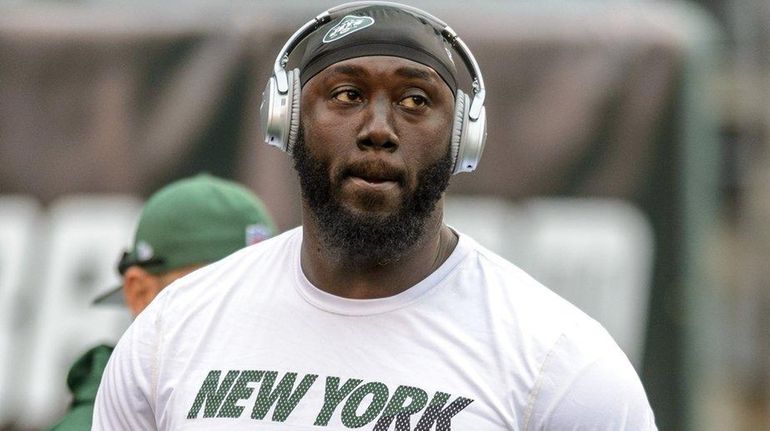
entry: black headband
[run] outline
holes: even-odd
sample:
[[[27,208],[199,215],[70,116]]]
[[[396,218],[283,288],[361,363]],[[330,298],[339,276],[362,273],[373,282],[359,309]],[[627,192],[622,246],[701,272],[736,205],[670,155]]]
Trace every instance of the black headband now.
[[[381,5],[376,5],[353,11],[341,18],[332,21],[322,26],[307,38],[307,43],[299,66],[301,73],[300,79],[302,87],[314,76],[329,66],[343,60],[365,56],[385,55],[405,58],[430,67],[446,82],[452,92],[457,91],[456,70],[450,45],[446,42],[439,30],[426,20],[402,9]]]

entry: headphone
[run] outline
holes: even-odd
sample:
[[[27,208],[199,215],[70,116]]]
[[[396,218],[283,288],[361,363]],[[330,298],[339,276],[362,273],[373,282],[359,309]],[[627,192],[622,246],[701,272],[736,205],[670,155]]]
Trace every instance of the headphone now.
[[[265,134],[265,142],[290,154],[297,138],[299,127],[300,93],[300,72],[298,68],[289,71],[285,70],[290,55],[300,42],[320,27],[341,15],[361,8],[374,5],[387,6],[404,10],[430,22],[461,57],[471,77],[473,95],[472,99],[461,90],[457,88],[451,144],[453,166],[452,174],[474,171],[481,157],[486,139],[485,87],[479,66],[467,46],[447,24],[428,13],[414,7],[387,1],[359,1],[340,5],[323,12],[297,30],[287,41],[276,58],[271,76],[264,91],[260,111],[262,129]]]

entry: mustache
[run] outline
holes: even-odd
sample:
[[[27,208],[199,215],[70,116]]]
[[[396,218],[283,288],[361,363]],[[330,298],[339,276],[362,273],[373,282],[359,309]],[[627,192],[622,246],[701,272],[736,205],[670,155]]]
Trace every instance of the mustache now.
[[[406,176],[404,171],[382,160],[367,160],[352,163],[343,168],[339,174],[337,179],[342,180],[349,177],[357,177],[372,181],[393,181],[403,186],[406,180]]]

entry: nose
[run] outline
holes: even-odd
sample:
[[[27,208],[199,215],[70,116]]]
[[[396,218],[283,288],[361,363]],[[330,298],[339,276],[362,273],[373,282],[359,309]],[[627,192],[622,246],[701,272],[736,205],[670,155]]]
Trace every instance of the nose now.
[[[360,150],[377,149],[393,152],[397,149],[399,144],[398,137],[395,131],[393,107],[388,97],[383,95],[370,99],[364,114],[364,122],[357,136],[357,144]]]

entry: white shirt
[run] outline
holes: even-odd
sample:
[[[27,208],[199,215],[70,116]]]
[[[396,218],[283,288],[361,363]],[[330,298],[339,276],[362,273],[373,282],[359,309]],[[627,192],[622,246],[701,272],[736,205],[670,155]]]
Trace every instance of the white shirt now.
[[[97,397],[94,416],[94,430],[213,430],[426,430],[655,430],[654,418],[639,378],[621,350],[599,324],[531,278],[518,268],[461,234],[456,249],[435,272],[408,290],[391,297],[368,300],[345,299],[321,291],[309,282],[300,268],[301,227],[235,253],[180,280],[165,289],[135,321],[121,339],[107,366]]]

